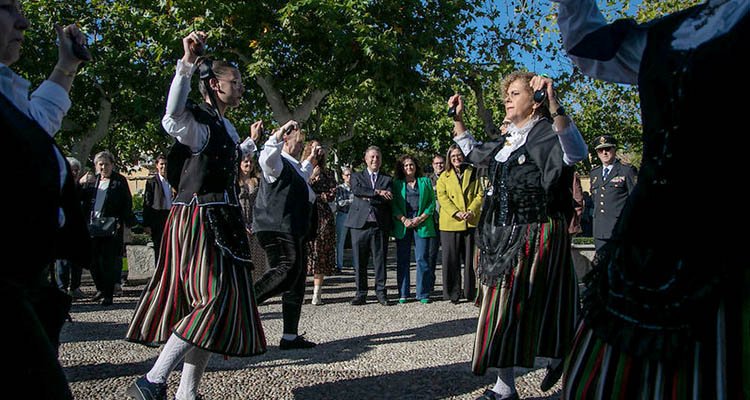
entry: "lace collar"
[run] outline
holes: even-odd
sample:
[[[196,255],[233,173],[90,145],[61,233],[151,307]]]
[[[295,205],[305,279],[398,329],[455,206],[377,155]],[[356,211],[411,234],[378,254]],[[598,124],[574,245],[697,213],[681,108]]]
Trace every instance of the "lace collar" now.
[[[526,124],[523,127],[519,128],[512,122],[505,136],[505,141],[503,147],[495,156],[495,160],[499,162],[505,162],[513,152],[525,144],[529,133],[538,122],[542,120],[541,116],[536,115]]]

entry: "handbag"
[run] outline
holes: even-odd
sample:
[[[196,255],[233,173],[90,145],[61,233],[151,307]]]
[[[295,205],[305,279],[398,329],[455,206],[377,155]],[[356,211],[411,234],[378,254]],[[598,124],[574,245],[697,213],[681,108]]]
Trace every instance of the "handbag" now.
[[[117,217],[93,217],[88,226],[89,233],[90,237],[94,238],[99,237],[112,237],[116,235],[117,229]]]

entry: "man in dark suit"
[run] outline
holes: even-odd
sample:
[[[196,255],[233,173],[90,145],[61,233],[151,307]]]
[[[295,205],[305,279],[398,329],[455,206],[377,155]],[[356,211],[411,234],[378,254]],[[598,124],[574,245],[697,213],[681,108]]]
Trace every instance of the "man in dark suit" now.
[[[375,274],[375,290],[379,303],[385,306],[389,305],[386,290],[386,260],[388,240],[392,224],[391,206],[392,194],[392,181],[391,177],[379,171],[382,162],[380,149],[376,146],[369,146],[365,153],[364,159],[366,166],[364,171],[352,174],[351,183],[354,200],[352,204],[345,225],[351,229],[356,288],[356,295],[350,304],[355,305],[362,305],[366,303],[366,297],[368,289],[367,274],[367,263],[372,252]]]
[[[153,244],[155,255],[155,263],[158,262],[161,239],[171,206],[173,195],[171,185],[168,183],[166,174],[167,160],[165,155],[159,155],[156,159],[156,165],[157,173],[149,178],[146,183],[144,192],[143,213],[143,222],[148,233],[150,233]]]
[[[633,191],[636,181],[637,171],[635,167],[621,163],[616,157],[616,150],[617,142],[615,138],[609,135],[603,135],[596,138],[594,145],[602,165],[594,168],[589,175],[594,206],[593,229],[596,251],[599,251],[606,242],[611,239],[612,233],[617,220],[629,194]]]

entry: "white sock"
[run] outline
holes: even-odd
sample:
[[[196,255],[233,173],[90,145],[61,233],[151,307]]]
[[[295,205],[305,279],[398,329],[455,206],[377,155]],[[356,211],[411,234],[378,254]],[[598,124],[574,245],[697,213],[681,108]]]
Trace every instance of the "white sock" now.
[[[198,395],[197,390],[211,353],[203,349],[195,347],[185,356],[185,362],[183,366],[180,384],[176,394],[175,399],[184,400],[195,400]]]
[[[507,368],[502,368],[498,370],[498,377],[495,385],[492,389],[493,392],[497,393],[502,396],[508,396],[514,394],[516,391],[514,377],[514,367],[509,367]]]
[[[172,334],[163,348],[151,370],[146,375],[147,381],[154,383],[165,383],[171,371],[175,369],[178,364],[194,346],[190,343],[186,342],[174,334]]]
[[[282,335],[282,339],[291,341],[292,340],[296,339],[298,335],[296,334],[289,334],[285,333]]]
[[[319,285],[315,285],[314,287],[314,291],[313,295],[315,296],[316,295],[320,292],[321,286]]]

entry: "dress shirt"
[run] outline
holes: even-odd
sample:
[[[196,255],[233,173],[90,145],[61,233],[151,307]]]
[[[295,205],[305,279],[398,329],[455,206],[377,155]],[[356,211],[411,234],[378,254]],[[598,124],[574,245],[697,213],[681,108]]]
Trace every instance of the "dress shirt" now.
[[[163,194],[164,194],[163,199],[163,204],[159,204],[157,209],[166,210],[170,210],[172,203],[172,191],[171,186],[168,182],[166,178],[157,173],[157,179],[160,184]]]
[[[167,101],[166,113],[162,119],[162,125],[167,133],[175,138],[182,144],[188,146],[193,153],[199,153],[208,142],[209,134],[209,127],[196,121],[192,113],[186,110],[185,106],[191,87],[191,78],[196,68],[194,64],[185,63],[181,60],[177,60],[176,73],[172,81]],[[235,143],[240,142],[240,137],[235,127],[229,120],[222,116],[223,123],[229,135]],[[244,156],[257,150],[255,143],[248,137],[240,146]]]
[[[372,188],[375,189],[377,178],[378,172],[373,172],[368,169],[366,169],[366,171],[369,177]],[[369,222],[375,222],[377,221],[373,207],[371,205],[367,220]]]
[[[314,203],[316,198],[315,194],[308,182],[314,168],[310,162],[306,160],[301,163],[296,159],[287,153],[283,151],[284,142],[277,140],[275,135],[271,135],[266,142],[260,154],[258,162],[261,168],[264,180],[269,183],[275,182],[281,174],[283,167],[283,162],[280,157],[283,157],[291,163],[295,170],[303,179],[306,184],[308,191],[308,199],[310,203]]]
[[[22,112],[38,123],[52,138],[60,128],[63,119],[71,105],[67,91],[55,82],[45,80],[31,95],[29,100],[29,92],[30,82],[17,74],[4,64],[0,62],[0,92]],[[55,151],[60,173],[60,184],[59,189],[61,192],[67,173],[66,160],[56,147]],[[59,208],[58,225],[63,227],[65,220],[63,210]]]

